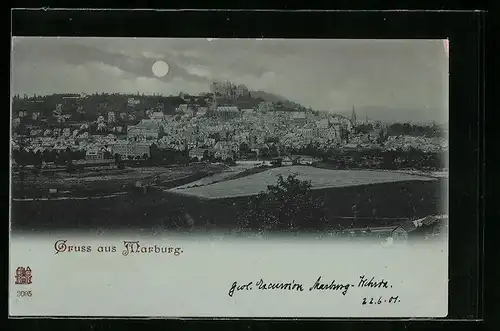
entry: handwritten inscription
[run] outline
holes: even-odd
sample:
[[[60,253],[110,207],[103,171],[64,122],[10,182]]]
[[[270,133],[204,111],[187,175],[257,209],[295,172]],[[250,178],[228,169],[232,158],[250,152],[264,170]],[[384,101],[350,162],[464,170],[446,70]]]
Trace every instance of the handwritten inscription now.
[[[344,284],[338,283],[337,284],[335,280],[333,280],[329,283],[322,283],[321,280],[321,275],[309,289],[309,291],[318,290],[326,290],[341,291],[342,295],[346,295],[348,290],[351,286],[351,284]]]
[[[399,296],[392,296],[388,298],[383,298],[381,295],[379,298],[375,300],[373,297],[369,298],[364,297],[362,301],[362,305],[371,304],[369,305],[378,304],[390,303],[389,304],[395,303],[399,303],[400,301]]]
[[[360,276],[360,280],[358,284],[358,287],[363,287],[382,288],[389,288],[389,286],[392,288],[392,286],[390,286],[387,281],[383,279],[376,281],[374,276],[369,279],[363,275],[364,276]]]
[[[255,283],[255,287],[253,281],[246,284],[239,285],[236,281],[232,283],[230,288],[228,294],[231,298],[233,296],[235,291],[250,291],[254,289],[263,290],[277,290],[300,291],[304,291],[302,284],[298,283],[293,280],[289,282],[278,282],[274,283],[270,282],[265,282],[261,279]]]
[[[258,290],[287,291],[300,293],[301,292],[325,291],[338,292],[345,297],[351,289],[358,288],[391,289],[392,287],[388,280],[362,275],[357,281],[357,285],[349,282],[340,282],[334,279],[329,280],[325,280],[320,275],[309,287],[295,280],[286,281],[270,282],[264,281],[262,278],[255,282],[238,283],[237,281],[232,282],[228,291],[228,296],[233,297],[238,292],[244,292]],[[399,296],[390,295],[386,297],[380,295],[377,299],[370,297],[371,298],[364,297],[362,301],[362,305],[373,304],[379,304],[388,303],[392,304],[400,302]]]

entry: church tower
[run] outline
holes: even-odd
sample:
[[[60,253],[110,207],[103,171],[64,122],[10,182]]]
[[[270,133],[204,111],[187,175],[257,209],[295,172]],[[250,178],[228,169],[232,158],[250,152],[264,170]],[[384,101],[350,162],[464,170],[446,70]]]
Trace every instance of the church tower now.
[[[355,109],[354,105],[353,105],[351,117],[351,121],[353,126],[356,126],[357,122]]]
[[[353,132],[354,132],[357,125],[357,121],[356,114],[355,110],[354,105],[353,105],[351,117],[351,128]]]

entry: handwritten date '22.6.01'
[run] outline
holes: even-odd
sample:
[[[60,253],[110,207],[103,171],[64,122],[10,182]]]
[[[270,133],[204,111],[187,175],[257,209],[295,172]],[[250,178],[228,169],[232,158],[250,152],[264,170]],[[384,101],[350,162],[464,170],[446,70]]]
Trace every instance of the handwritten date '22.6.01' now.
[[[368,297],[364,297],[362,301],[362,305],[367,305],[367,304],[371,305],[375,305],[387,303],[392,304],[401,302],[400,301],[399,296],[392,296],[389,298],[384,298],[381,296],[377,299],[372,298],[374,297],[366,298]]]

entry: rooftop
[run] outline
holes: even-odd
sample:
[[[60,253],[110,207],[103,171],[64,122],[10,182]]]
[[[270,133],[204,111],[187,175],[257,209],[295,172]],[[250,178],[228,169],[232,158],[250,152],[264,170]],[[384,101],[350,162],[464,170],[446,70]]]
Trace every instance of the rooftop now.
[[[128,129],[129,131],[135,129],[157,129],[159,128],[159,124],[154,120],[150,119],[142,119],[137,125],[133,126],[129,126]]]
[[[235,106],[219,106],[218,108],[217,106],[217,111],[230,111],[235,112],[239,111],[239,108]]]
[[[306,113],[304,112],[294,112],[292,116],[293,116],[294,119],[305,119],[306,117]]]

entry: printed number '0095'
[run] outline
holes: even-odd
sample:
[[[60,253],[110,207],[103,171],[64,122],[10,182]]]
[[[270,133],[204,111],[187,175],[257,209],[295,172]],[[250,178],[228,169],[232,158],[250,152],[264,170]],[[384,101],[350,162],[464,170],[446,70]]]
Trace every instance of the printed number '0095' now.
[[[31,290],[25,291],[20,290],[22,291],[17,291],[17,297],[30,297],[32,296],[32,292]]]

